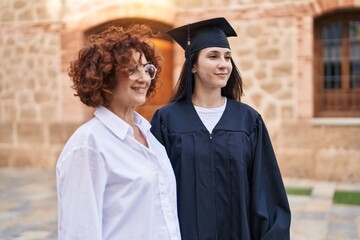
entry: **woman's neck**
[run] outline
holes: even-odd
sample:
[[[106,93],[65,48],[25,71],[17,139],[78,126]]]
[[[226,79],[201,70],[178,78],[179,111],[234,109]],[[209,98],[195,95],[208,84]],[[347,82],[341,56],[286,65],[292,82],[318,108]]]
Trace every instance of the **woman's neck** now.
[[[109,109],[119,117],[129,124],[133,129],[134,137],[138,142],[144,145],[144,146],[148,148],[149,146],[147,141],[145,137],[142,133],[138,126],[135,125],[135,118],[134,111],[135,113],[135,108],[129,107],[130,108],[113,107],[109,107]]]
[[[220,91],[213,91],[205,93],[205,92],[194,91],[193,95],[192,96],[192,100],[193,104],[200,107],[209,108],[214,108],[222,106],[224,104],[225,98],[225,97],[220,95],[222,94],[218,92]]]
[[[123,108],[119,107],[109,106],[109,110],[111,111],[134,128],[135,126],[134,122],[135,120],[134,113],[135,109],[133,108]]]

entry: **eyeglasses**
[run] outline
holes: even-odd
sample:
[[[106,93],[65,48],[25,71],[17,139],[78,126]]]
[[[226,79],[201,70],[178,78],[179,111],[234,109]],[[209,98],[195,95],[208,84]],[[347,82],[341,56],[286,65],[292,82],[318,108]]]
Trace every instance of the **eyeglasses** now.
[[[139,65],[136,65],[133,69],[129,69],[129,79],[134,80],[136,80],[140,78],[143,73],[146,73],[150,78],[152,80],[155,78],[157,70],[156,67],[152,64],[147,64],[143,66]]]

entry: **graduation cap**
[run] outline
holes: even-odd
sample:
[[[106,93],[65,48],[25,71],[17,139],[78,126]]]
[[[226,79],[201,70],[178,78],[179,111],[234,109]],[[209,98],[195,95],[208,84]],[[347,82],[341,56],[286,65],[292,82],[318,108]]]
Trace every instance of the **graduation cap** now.
[[[221,17],[219,18],[214,18],[185,25],[171,30],[167,32],[185,51],[186,65],[186,76],[187,100],[191,100],[192,91],[191,60],[191,55],[196,52],[204,48],[213,47],[230,48],[229,42],[226,37],[237,36],[236,32],[225,18]]]

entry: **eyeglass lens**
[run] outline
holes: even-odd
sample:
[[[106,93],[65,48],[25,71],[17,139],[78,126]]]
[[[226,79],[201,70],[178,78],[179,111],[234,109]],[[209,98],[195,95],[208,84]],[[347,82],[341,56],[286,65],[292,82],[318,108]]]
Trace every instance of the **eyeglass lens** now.
[[[144,67],[144,71],[149,74],[150,78],[152,79],[154,78],[156,74],[156,70],[157,70],[154,65],[150,64],[148,64]]]
[[[135,80],[139,79],[143,71],[149,76],[151,80],[155,78],[157,69],[156,68],[153,64],[147,64],[143,67],[139,66],[137,66],[135,70],[129,72],[129,78],[133,80]]]

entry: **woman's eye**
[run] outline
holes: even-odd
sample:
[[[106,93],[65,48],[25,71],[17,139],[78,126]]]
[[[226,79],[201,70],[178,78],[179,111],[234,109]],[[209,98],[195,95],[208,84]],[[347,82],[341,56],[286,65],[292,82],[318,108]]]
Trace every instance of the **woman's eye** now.
[[[136,67],[134,68],[130,68],[129,67],[128,72],[130,75],[136,73],[137,69]]]

